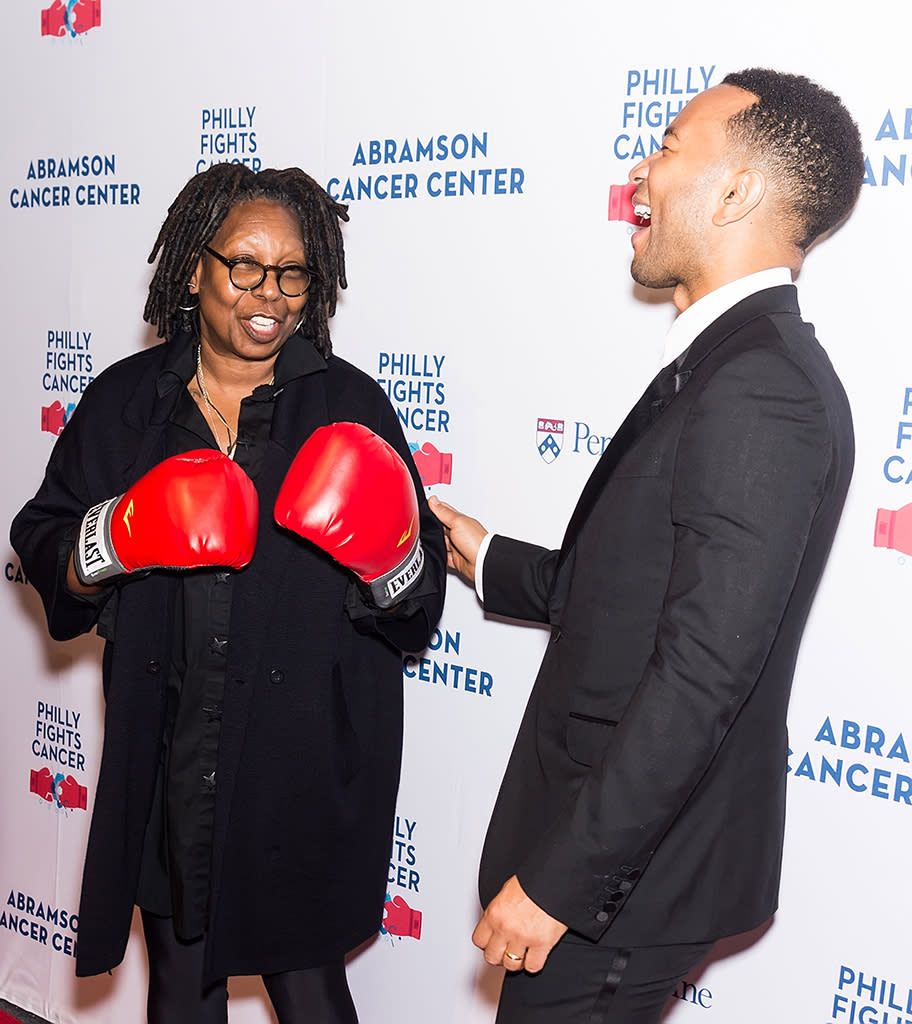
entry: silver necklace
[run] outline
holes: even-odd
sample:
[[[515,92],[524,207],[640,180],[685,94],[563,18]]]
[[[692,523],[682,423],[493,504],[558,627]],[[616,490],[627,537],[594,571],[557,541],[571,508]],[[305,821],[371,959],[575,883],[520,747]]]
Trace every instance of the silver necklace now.
[[[232,440],[232,431],[225,418],[211,400],[206,387],[201,358],[201,344],[197,349],[196,363],[197,367],[197,381],[204,401],[206,416],[216,441],[221,451],[221,445],[212,415],[213,411],[227,432],[227,445],[224,450],[226,455],[233,459],[236,453],[237,441],[237,435]],[[266,385],[273,385],[275,381],[274,373]]]
[[[221,445],[212,415],[213,411],[227,432],[227,445],[224,451],[229,458],[233,458],[236,450],[237,438],[232,439],[232,432],[225,418],[211,400],[206,387],[201,360],[201,344],[197,350],[197,379],[204,402],[208,421],[216,441],[221,451]]]

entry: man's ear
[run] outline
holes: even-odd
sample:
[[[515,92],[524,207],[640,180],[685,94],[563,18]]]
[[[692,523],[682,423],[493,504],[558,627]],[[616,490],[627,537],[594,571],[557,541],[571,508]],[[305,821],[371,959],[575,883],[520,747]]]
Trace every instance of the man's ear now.
[[[765,196],[767,185],[765,173],[757,169],[750,168],[738,172],[730,178],[724,190],[712,220],[714,226],[721,226],[741,220],[755,209],[761,202]]]

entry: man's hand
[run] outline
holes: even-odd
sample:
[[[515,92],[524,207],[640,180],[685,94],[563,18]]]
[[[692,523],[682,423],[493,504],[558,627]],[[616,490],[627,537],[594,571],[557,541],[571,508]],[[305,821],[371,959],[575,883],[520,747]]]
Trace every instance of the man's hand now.
[[[448,566],[456,571],[471,584],[475,584],[476,559],[481,542],[488,532],[478,521],[467,516],[446,503],[441,501],[435,495],[429,498],[429,506],[444,528]]]
[[[486,909],[472,936],[473,943],[484,951],[484,960],[493,965],[502,964],[509,971],[525,970],[534,973],[542,969],[551,950],[567,930],[567,926],[549,915],[534,903],[523,890],[516,876],[512,875]]]

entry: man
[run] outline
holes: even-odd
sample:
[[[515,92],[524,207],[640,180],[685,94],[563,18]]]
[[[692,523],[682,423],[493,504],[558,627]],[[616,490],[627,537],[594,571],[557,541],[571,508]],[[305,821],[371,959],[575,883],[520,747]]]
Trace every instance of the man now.
[[[559,552],[488,534],[480,524],[439,501],[433,505],[447,532],[449,564],[477,586],[488,612],[550,624],[552,633],[492,815],[481,864],[480,889],[485,912],[472,937],[489,961],[507,968],[497,1021],[502,1024],[555,1022],[653,1024],[681,978],[707,955],[715,939],[757,927],[776,911],[785,807],[788,698],[800,637],[837,525],[851,476],[854,451],[850,410],[839,380],[799,310],[792,280],[810,243],[849,214],[860,189],[864,166],[857,129],[839,99],[802,77],[755,69],[735,74],[693,99],[667,128],[663,147],[631,170],[635,206],[650,222],[633,236],[632,276],[645,287],[673,287],[678,316],[666,345],[667,364],[618,430],[582,493]]]

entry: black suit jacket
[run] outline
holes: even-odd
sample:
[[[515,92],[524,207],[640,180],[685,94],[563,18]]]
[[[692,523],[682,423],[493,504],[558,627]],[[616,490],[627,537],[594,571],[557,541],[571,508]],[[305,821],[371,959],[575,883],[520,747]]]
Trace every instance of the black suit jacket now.
[[[707,941],[758,926],[777,908],[785,804],[788,700],[801,634],[834,535],[851,476],[854,452],[850,407],[831,364],[800,314],[793,286],[758,291],[725,313],[695,340],[663,393],[647,392],[619,429],[585,487],[559,553],[495,536],[484,563],[485,606],[490,612],[552,624],[552,634],[520,728],[488,831],[479,878],[483,905],[513,873],[534,901],[581,936],[617,947]]]

